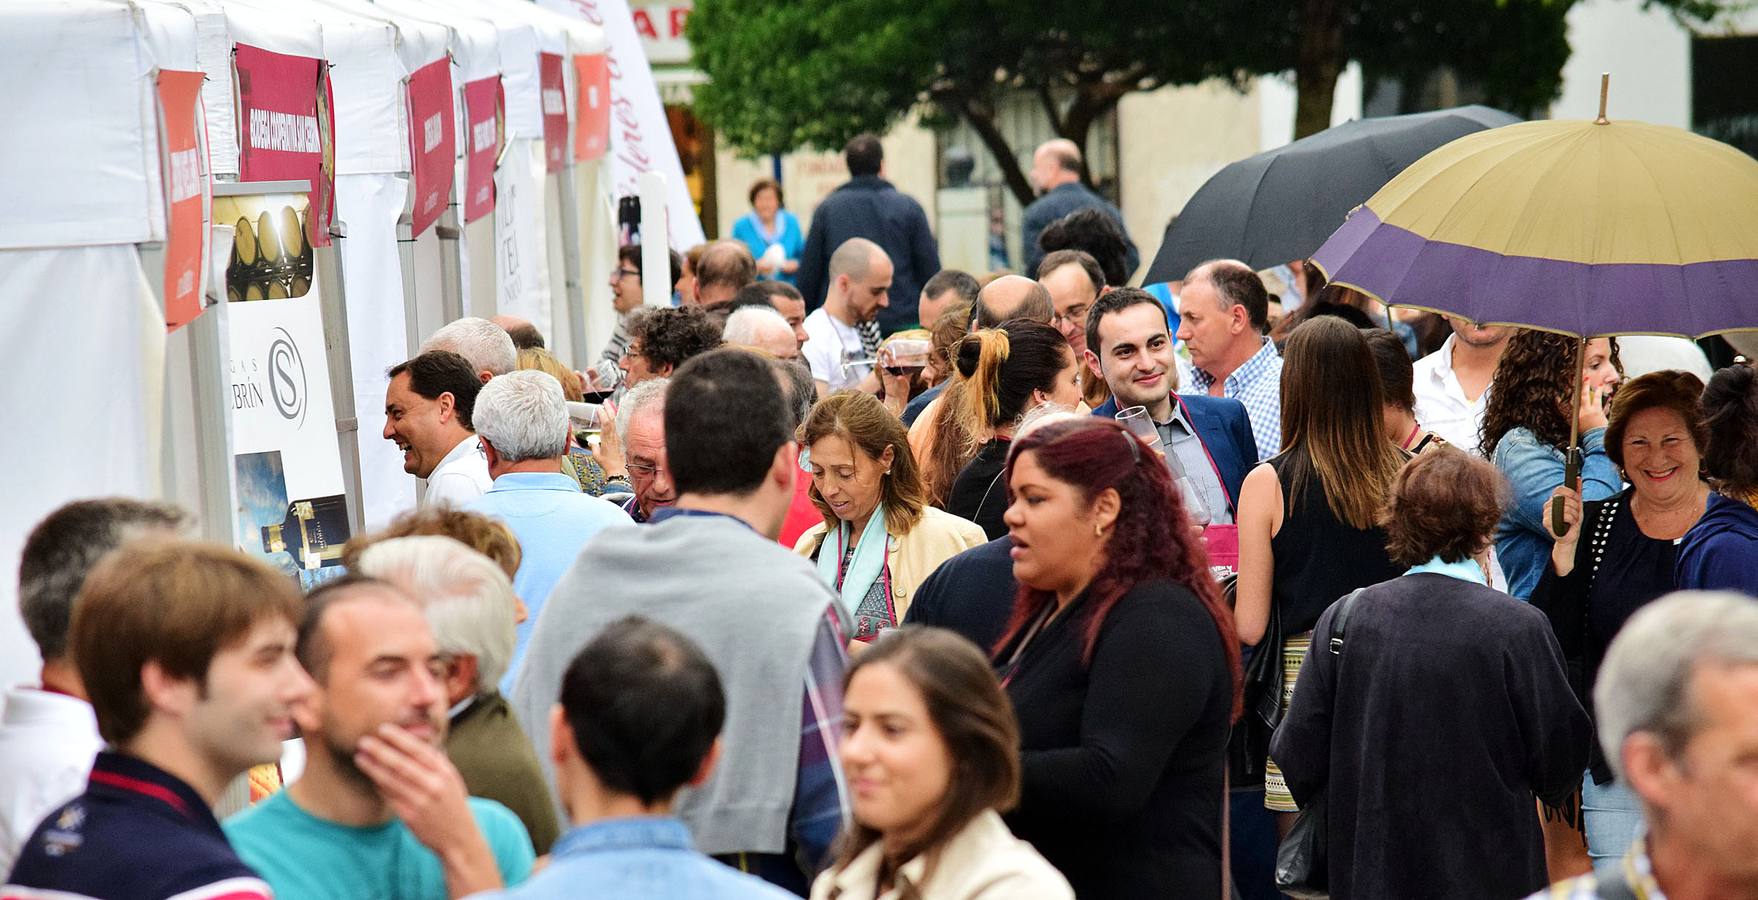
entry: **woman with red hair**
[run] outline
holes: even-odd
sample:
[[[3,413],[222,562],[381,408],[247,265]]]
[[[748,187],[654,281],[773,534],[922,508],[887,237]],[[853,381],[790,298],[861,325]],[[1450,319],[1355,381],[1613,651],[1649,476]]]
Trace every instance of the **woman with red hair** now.
[[[1046,424],[1015,441],[1006,474],[1013,500],[1005,515],[1020,592],[995,657],[1020,722],[1023,773],[1020,805],[1009,820],[1015,832],[1061,870],[1081,898],[1220,897],[1222,882],[1223,759],[1230,727],[1240,708],[1239,644],[1231,614],[1222,601],[1167,469],[1158,456],[1112,421],[1084,418]]]

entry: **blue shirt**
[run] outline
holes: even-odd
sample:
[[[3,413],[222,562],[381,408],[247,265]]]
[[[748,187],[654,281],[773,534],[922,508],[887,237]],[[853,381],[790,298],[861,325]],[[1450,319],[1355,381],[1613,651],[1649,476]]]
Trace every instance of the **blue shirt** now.
[[[1555,540],[1550,531],[1550,499],[1554,490],[1564,482],[1565,468],[1563,452],[1538,440],[1530,430],[1520,426],[1505,433],[1496,444],[1492,461],[1511,484],[1511,500],[1495,530],[1496,553],[1508,582],[1508,593],[1517,599],[1527,600],[1538,583],[1549,560]],[[1603,500],[1619,492],[1621,484],[1616,468],[1604,452],[1604,428],[1593,428],[1580,436],[1583,459],[1580,487],[1583,501]]]
[[[445,900],[449,897],[440,860],[397,818],[374,826],[348,826],[315,817],[295,804],[285,789],[227,820],[222,827],[240,856],[273,888],[275,900],[335,900],[339,898],[371,898],[375,900]],[[522,824],[509,809],[493,801],[472,797],[467,801],[505,883],[513,886],[528,878],[534,861],[533,847]]]
[[[1247,411],[1260,461],[1269,459],[1281,451],[1282,432],[1281,425],[1280,390],[1283,359],[1271,340],[1264,338],[1260,349],[1224,380],[1222,396],[1241,401]],[[1213,375],[1196,367],[1192,380],[1198,393],[1207,394],[1216,379]]]
[[[463,507],[502,520],[513,532],[520,546],[521,560],[512,586],[529,611],[526,621],[516,626],[514,652],[499,688],[510,693],[539,613],[558,579],[567,571],[588,541],[606,527],[633,524],[632,518],[613,502],[583,494],[576,479],[559,473],[508,473],[496,478],[490,490]]]
[[[696,852],[684,824],[672,817],[637,817],[606,820],[572,828],[553,846],[549,867],[518,888],[478,895],[485,898],[520,898],[538,900],[590,897],[600,900],[719,900],[798,900],[793,895]]]
[[[765,234],[760,221],[755,211],[748,212],[736,221],[732,230],[732,237],[745,243],[754,259],[761,259],[772,245],[781,245],[784,259],[798,261],[804,246],[804,236],[797,218],[789,211],[781,209],[776,212],[774,234]],[[761,280],[778,280],[791,284],[795,282],[795,275],[778,271],[758,275]]]

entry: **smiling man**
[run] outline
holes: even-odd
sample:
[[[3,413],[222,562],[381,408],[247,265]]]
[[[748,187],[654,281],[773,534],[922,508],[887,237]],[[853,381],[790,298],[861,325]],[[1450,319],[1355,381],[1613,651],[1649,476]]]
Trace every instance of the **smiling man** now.
[[[313,686],[292,656],[300,598],[289,578],[231,548],[186,541],[149,538],[116,551],[86,579],[74,611],[69,644],[107,749],[96,757],[86,792],[50,813],[25,844],[1,896],[68,898],[269,900],[272,891],[233,853],[210,807],[230,782],[253,765],[276,761],[291,730],[291,708],[308,696]]]
[[[451,351],[428,351],[390,369],[386,398],[386,424],[382,437],[395,443],[404,454],[404,470],[428,482],[422,505],[450,504],[457,507],[481,495],[493,487],[486,460],[473,429],[471,413],[483,384],[467,359]]]
[[[523,825],[504,805],[467,796],[462,778],[440,748],[447,728],[446,664],[417,603],[386,582],[350,575],[321,587],[311,595],[298,633],[297,656],[317,688],[294,712],[308,749],[304,773],[290,787],[227,821],[226,832],[242,856],[272,886],[276,900],[326,900],[349,897],[395,897],[401,900],[444,900],[523,881],[532,868],[533,850]]]

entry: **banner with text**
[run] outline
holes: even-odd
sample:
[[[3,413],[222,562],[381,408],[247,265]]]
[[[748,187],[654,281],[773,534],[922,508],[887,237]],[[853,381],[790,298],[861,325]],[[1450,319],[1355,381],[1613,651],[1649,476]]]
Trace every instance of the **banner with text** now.
[[[500,76],[468,82],[463,89],[468,133],[465,137],[466,167],[466,193],[463,205],[464,222],[473,222],[494,211],[495,201],[494,171],[504,125],[502,110]]]
[[[587,161],[601,158],[606,151],[609,131],[609,76],[606,56],[602,54],[573,56],[577,88],[574,157],[578,161]]]
[[[327,246],[333,210],[334,136],[330,112],[332,99],[326,64],[320,59],[282,54],[239,43],[234,47],[240,140],[240,181],[308,180],[311,185],[313,214],[308,218],[308,238],[314,246]]]
[[[565,164],[567,151],[568,127],[563,60],[559,54],[541,53],[540,58],[540,79],[543,119],[543,138],[545,142],[546,172],[553,173],[561,170]]]
[[[408,78],[407,85],[412,168],[412,215],[414,235],[420,237],[437,219],[451,200],[456,152],[453,95],[449,60],[442,58],[415,71]]]
[[[176,330],[194,319],[203,309],[203,280],[208,222],[209,174],[202,141],[205,125],[199,97],[205,76],[202,72],[160,70],[157,76],[161,156],[163,163],[167,222],[163,297],[167,330]]]

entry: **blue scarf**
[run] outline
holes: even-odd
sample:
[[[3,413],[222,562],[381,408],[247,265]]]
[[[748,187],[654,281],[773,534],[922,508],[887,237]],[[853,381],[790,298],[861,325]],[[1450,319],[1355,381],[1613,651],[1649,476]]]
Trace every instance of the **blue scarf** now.
[[[842,574],[840,593],[846,610],[852,612],[857,609],[873,584],[880,578],[886,562],[887,534],[884,502],[880,501],[869,518],[846,572]],[[843,552],[849,542],[850,524],[840,521],[836,534],[837,540],[833,548],[828,533],[820,546],[816,564],[819,575],[833,590],[837,587]]]

